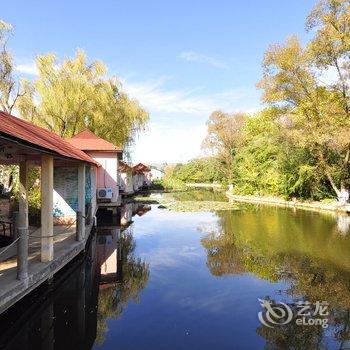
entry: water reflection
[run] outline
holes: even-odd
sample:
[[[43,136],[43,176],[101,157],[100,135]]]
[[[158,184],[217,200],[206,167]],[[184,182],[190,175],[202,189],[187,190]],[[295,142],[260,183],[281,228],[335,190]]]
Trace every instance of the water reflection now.
[[[266,340],[266,349],[315,349],[326,348],[334,341],[340,349],[349,348],[350,342],[350,261],[349,216],[324,215],[321,220],[315,219],[316,213],[278,209],[267,207],[254,207],[246,206],[243,212],[218,212],[216,229],[200,227],[206,234],[201,241],[207,252],[207,267],[214,276],[234,275],[249,273],[259,278],[273,282],[281,281],[286,285],[280,292],[279,299],[288,301],[293,306],[297,301],[306,300],[312,303],[319,301],[328,301],[330,313],[328,319],[330,327],[326,330],[320,326],[300,326],[293,322],[273,328],[261,325],[256,329],[257,333]],[[276,295],[260,295],[266,299],[273,299]]]
[[[240,210],[217,212],[180,213],[159,209],[155,206],[129,203],[119,212],[104,211],[86,259],[79,259],[58,277],[51,287],[44,287],[0,319],[0,348],[11,349],[111,348],[136,349],[278,349],[349,349],[350,329],[350,237],[347,224],[349,218],[304,211],[270,207],[243,205]],[[297,301],[327,301],[329,305],[329,328],[325,329],[320,325],[300,326],[293,322],[273,328],[262,326],[257,316],[261,310],[258,298],[283,301],[295,309]]]
[[[121,316],[129,301],[139,302],[139,293],[146,287],[149,277],[149,265],[140,259],[134,256],[135,243],[132,231],[132,226],[122,231],[118,229],[111,229],[109,233],[104,229],[98,233],[98,247],[100,262],[101,275],[99,285],[99,291],[97,321],[97,336],[96,340],[97,344],[103,344],[107,330],[107,320],[111,318],[117,319]]]
[[[86,259],[78,258],[59,275],[55,275],[55,281],[50,285],[44,285],[5,313],[1,315],[0,322],[1,331],[0,336],[0,348],[9,350],[26,349],[68,349],[73,348],[90,349],[95,341],[97,320],[98,281],[99,270],[95,261],[96,251],[95,238],[93,238],[90,245]]]
[[[50,285],[46,284],[41,287],[10,309],[0,317],[0,349],[12,350],[23,349],[91,349],[94,343],[102,344],[107,330],[107,319],[120,317],[130,300],[138,302],[140,291],[146,286],[149,276],[149,266],[142,260],[134,256],[134,250],[136,246],[132,230],[132,216],[139,213],[146,213],[151,207],[138,204],[130,204],[131,216],[121,225],[121,212],[109,211],[103,211],[102,216],[104,220],[99,219],[99,224],[103,223],[108,225],[98,227],[92,238],[85,256],[79,256],[61,272],[55,275],[54,280]]]

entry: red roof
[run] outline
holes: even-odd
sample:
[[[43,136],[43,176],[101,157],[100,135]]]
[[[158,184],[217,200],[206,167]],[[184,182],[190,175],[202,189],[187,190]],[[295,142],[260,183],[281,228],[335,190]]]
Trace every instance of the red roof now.
[[[12,138],[16,138],[18,142],[29,143],[34,145],[32,146],[38,146],[46,150],[57,154],[61,156],[91,163],[96,165],[100,165],[98,163],[85,153],[73,146],[58,135],[48,130],[33,124],[29,122],[11,115],[0,110],[0,132],[8,135]]]
[[[122,161],[119,161],[119,168],[121,172],[125,172],[132,171],[132,167],[130,166],[126,163]]]
[[[83,151],[97,151],[118,152],[122,152],[122,149],[107,141],[99,137],[89,130],[87,129],[67,140],[70,144],[79,149]]]
[[[140,163],[136,165],[132,168],[137,172],[149,172],[152,170],[145,165],[141,163]]]

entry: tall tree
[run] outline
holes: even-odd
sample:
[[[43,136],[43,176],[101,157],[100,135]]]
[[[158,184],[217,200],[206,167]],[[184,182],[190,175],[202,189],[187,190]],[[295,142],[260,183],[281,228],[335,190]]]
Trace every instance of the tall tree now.
[[[345,73],[350,52],[349,41],[349,1],[339,0],[327,0],[317,6],[310,16],[307,23],[309,28],[316,28],[316,34],[307,47],[303,48],[296,37],[291,37],[282,45],[273,45],[266,52],[263,64],[264,72],[263,77],[258,86],[263,89],[263,101],[276,106],[288,121],[288,137],[299,147],[307,148],[312,156],[317,160],[317,172],[328,179],[335,193],[339,196],[350,185],[349,170],[350,151],[349,146],[350,127],[349,108],[349,91]],[[325,72],[335,67],[339,74],[334,83],[325,83]],[[342,36],[343,44],[338,38]]]
[[[30,93],[20,99],[19,109],[23,117],[52,131],[56,132],[63,137],[70,137],[88,127],[98,135],[120,146],[124,146],[132,142],[135,133],[142,129],[148,121],[148,113],[140,106],[136,100],[131,100],[121,89],[119,81],[115,78],[106,78],[107,68],[100,60],[88,64],[85,52],[77,51],[76,58],[65,60],[60,65],[55,55],[51,54],[38,56],[36,61],[39,74],[38,78],[32,83],[27,81],[25,83]]]
[[[235,113],[231,114],[220,111],[215,111],[210,116],[207,122],[207,135],[202,144],[203,149],[208,151],[223,163],[226,170],[226,176],[229,180],[231,172],[231,168],[235,153],[235,149],[238,145],[242,136],[242,129],[248,118],[246,114],[242,113]]]
[[[9,36],[12,32],[12,26],[4,21],[0,20],[0,108],[4,111],[11,113],[15,107],[19,97],[24,95],[25,91],[19,82],[15,79],[13,72],[14,70],[13,63],[13,59],[10,53],[7,48],[7,43]]]
[[[316,67],[321,73],[320,79],[322,84],[326,85],[328,89],[333,95],[336,100],[336,111],[332,110],[333,114],[337,114],[343,125],[339,128],[337,137],[333,137],[333,143],[332,148],[336,150],[341,155],[342,161],[340,165],[340,187],[342,188],[349,185],[348,177],[350,156],[350,131],[347,123],[350,118],[350,0],[322,0],[314,9],[307,18],[306,27],[309,30],[315,30],[315,36],[308,45],[307,49]],[[326,83],[322,78],[325,74],[330,72],[335,77]],[[335,184],[333,182],[332,186],[337,191]],[[332,182],[332,178],[328,179]]]

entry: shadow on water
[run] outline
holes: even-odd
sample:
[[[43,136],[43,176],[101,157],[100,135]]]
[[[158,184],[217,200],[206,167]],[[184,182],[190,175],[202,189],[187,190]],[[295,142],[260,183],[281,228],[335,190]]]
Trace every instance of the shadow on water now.
[[[151,207],[140,204],[132,204],[127,207],[117,211],[103,211],[98,218],[99,225],[92,235],[87,247],[86,255],[82,254],[55,275],[51,284],[45,283],[0,316],[0,349],[12,350],[23,349],[91,349],[94,343],[102,344],[107,330],[107,318],[119,318],[130,300],[137,301],[140,291],[146,286],[149,276],[149,267],[145,262],[134,256],[135,242],[133,236],[132,227],[126,218],[132,219],[133,215],[144,215]]]

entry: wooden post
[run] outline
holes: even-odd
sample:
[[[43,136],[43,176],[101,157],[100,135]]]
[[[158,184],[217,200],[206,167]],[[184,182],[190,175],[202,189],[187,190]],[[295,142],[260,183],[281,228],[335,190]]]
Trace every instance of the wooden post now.
[[[41,160],[41,236],[42,234],[41,242],[41,262],[48,262],[53,260],[53,157],[49,155],[42,155]]]
[[[85,237],[85,163],[81,163],[83,164],[79,164],[78,169],[78,211],[80,211],[82,215],[81,220],[81,236],[83,240]]]

